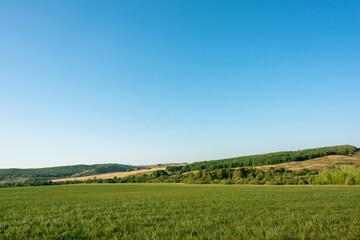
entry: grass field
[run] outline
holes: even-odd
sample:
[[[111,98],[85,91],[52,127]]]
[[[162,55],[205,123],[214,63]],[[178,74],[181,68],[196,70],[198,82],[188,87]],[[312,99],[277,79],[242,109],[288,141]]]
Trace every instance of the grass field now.
[[[91,238],[110,239],[360,239],[360,186],[275,186],[211,185],[157,184],[81,184],[79,185],[69,185],[0,189],[0,239],[87,239]]]

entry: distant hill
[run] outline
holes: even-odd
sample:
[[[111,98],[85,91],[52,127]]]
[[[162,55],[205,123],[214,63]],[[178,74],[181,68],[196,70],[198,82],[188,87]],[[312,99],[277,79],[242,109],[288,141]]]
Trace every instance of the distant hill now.
[[[93,165],[80,165],[64,166],[44,168],[24,169],[13,168],[11,169],[0,169],[0,181],[21,178],[21,179],[32,178],[46,178],[51,179],[56,178],[79,177],[114,172],[122,172],[138,170],[144,168],[144,167],[135,166],[119,164],[95,164]]]

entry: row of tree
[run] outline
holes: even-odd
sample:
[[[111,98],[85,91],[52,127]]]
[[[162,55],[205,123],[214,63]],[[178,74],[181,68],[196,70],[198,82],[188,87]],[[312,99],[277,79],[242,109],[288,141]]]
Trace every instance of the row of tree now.
[[[236,169],[226,168],[209,171],[205,169],[184,174],[169,175],[167,171],[159,170],[147,175],[145,174],[137,176],[133,175],[122,178],[115,177],[111,179],[90,179],[83,181],[75,181],[53,182],[49,180],[35,179],[31,179],[21,183],[9,183],[1,184],[0,187],[10,187],[33,186],[88,183],[177,183],[200,184],[230,184],[281,185],[323,184],[330,184],[347,185],[360,184],[360,166],[349,166],[347,167],[334,167],[317,170],[312,170],[304,169],[297,171],[286,170],[282,168],[262,170],[257,168],[242,168]]]

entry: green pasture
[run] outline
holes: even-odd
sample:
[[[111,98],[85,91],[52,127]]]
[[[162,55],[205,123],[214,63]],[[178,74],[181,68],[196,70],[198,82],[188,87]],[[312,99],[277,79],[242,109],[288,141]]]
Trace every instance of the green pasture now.
[[[81,184],[75,185],[46,186],[0,189],[0,239],[355,239],[360,239],[360,187],[356,186],[258,186],[236,185],[196,185],[174,184]]]

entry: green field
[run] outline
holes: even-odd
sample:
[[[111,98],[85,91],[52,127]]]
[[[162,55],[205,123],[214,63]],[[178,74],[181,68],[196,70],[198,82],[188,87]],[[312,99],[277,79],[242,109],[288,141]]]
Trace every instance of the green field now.
[[[360,239],[360,187],[356,186],[258,186],[236,185],[195,185],[173,184],[82,184],[74,185],[48,186],[0,189],[0,239],[87,239],[91,238],[110,239]]]

